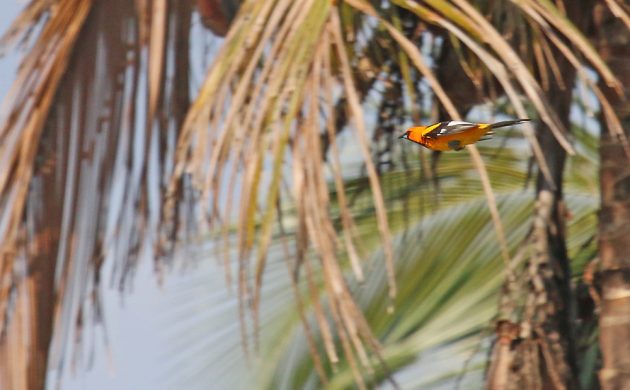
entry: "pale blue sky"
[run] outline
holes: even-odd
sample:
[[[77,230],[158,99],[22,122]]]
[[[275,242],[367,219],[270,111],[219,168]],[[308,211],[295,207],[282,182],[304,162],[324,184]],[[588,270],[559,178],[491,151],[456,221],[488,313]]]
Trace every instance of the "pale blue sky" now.
[[[10,54],[0,58],[0,96],[4,97],[9,89],[13,80],[18,63],[18,57],[13,53],[8,53]],[[21,8],[20,4],[15,0],[5,0],[0,6],[0,30],[3,34],[9,26],[11,22],[18,13]]]

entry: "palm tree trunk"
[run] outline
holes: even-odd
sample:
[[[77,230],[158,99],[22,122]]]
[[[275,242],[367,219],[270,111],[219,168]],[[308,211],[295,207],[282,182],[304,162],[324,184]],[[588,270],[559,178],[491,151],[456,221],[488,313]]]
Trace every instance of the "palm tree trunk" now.
[[[510,291],[513,287],[513,282],[508,281],[506,285],[505,309],[503,314],[509,316],[498,322],[497,341],[492,352],[491,363],[487,375],[487,387],[491,389],[578,389],[573,306],[573,296],[571,288],[571,270],[565,242],[565,217],[566,211],[563,199],[563,173],[566,157],[566,152],[547,128],[540,124],[538,138],[548,167],[554,182],[549,182],[542,173],[538,173],[536,189],[536,203],[532,231],[528,241],[530,256],[523,273],[518,278],[526,280],[525,301],[520,318],[515,313],[519,292]],[[569,114],[572,101],[572,92],[576,73],[574,68],[558,54],[557,57],[565,87],[557,80],[551,80],[548,92],[549,101],[566,129],[570,128]],[[588,1],[568,11],[569,17],[581,29],[585,29],[592,2]]]
[[[600,301],[599,325],[600,329],[600,344],[602,355],[602,368],[599,374],[602,389],[630,389],[630,259],[628,246],[630,245],[630,185],[629,156],[624,149],[618,137],[612,134],[602,119],[602,131],[600,147],[600,173],[601,207],[599,225],[599,248],[601,268],[596,280],[599,287]],[[626,97],[630,92],[630,32],[620,19],[613,17],[601,6],[596,14],[598,23],[597,30],[598,48],[614,74],[618,77],[625,89]],[[603,89],[613,105],[613,110],[620,117],[626,137],[630,137],[630,101],[621,99],[614,91]]]
[[[570,268],[565,243],[565,213],[562,190],[562,182],[566,153],[548,129],[541,129],[538,139],[544,152],[546,162],[555,183],[548,182],[542,174],[538,173],[535,212],[532,233],[526,245],[531,245],[532,254],[521,277],[528,278],[528,289],[522,318],[518,324],[507,320],[500,321],[497,330],[498,341],[492,353],[492,361],[488,372],[487,387],[491,389],[555,389],[576,388],[576,367],[571,308]],[[551,86],[550,99],[566,128],[569,124],[569,110],[571,103],[571,87],[561,90],[557,85]],[[566,83],[570,85],[573,75],[569,67],[565,66]]]

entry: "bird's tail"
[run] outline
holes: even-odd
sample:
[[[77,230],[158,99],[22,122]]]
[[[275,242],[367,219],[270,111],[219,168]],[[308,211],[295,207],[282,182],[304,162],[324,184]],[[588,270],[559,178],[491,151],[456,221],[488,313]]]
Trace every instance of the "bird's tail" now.
[[[517,120],[503,121],[494,123],[490,125],[490,128],[493,129],[504,127],[506,127],[525,122],[531,121],[531,119],[519,119]]]

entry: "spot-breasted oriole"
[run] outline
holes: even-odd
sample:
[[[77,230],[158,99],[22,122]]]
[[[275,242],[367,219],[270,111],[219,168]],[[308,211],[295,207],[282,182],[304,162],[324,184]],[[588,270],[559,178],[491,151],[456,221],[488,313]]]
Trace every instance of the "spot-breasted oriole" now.
[[[531,119],[520,119],[516,120],[504,121],[491,124],[483,123],[474,123],[459,121],[451,121],[441,122],[428,126],[411,127],[402,135],[398,138],[406,139],[436,151],[461,150],[468,144],[472,144],[480,140],[489,139],[493,134],[492,130],[497,128],[510,126],[529,121]]]

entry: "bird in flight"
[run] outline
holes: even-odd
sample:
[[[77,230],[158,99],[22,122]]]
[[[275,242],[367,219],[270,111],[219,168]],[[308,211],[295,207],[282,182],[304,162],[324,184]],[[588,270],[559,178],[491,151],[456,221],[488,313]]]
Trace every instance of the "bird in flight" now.
[[[519,119],[517,120],[503,121],[490,124],[486,123],[475,123],[459,121],[449,121],[441,122],[428,126],[419,126],[410,128],[398,138],[406,139],[419,144],[427,148],[438,151],[461,150],[468,144],[472,144],[480,140],[490,139],[493,134],[493,129],[510,126],[529,121],[531,119]]]

